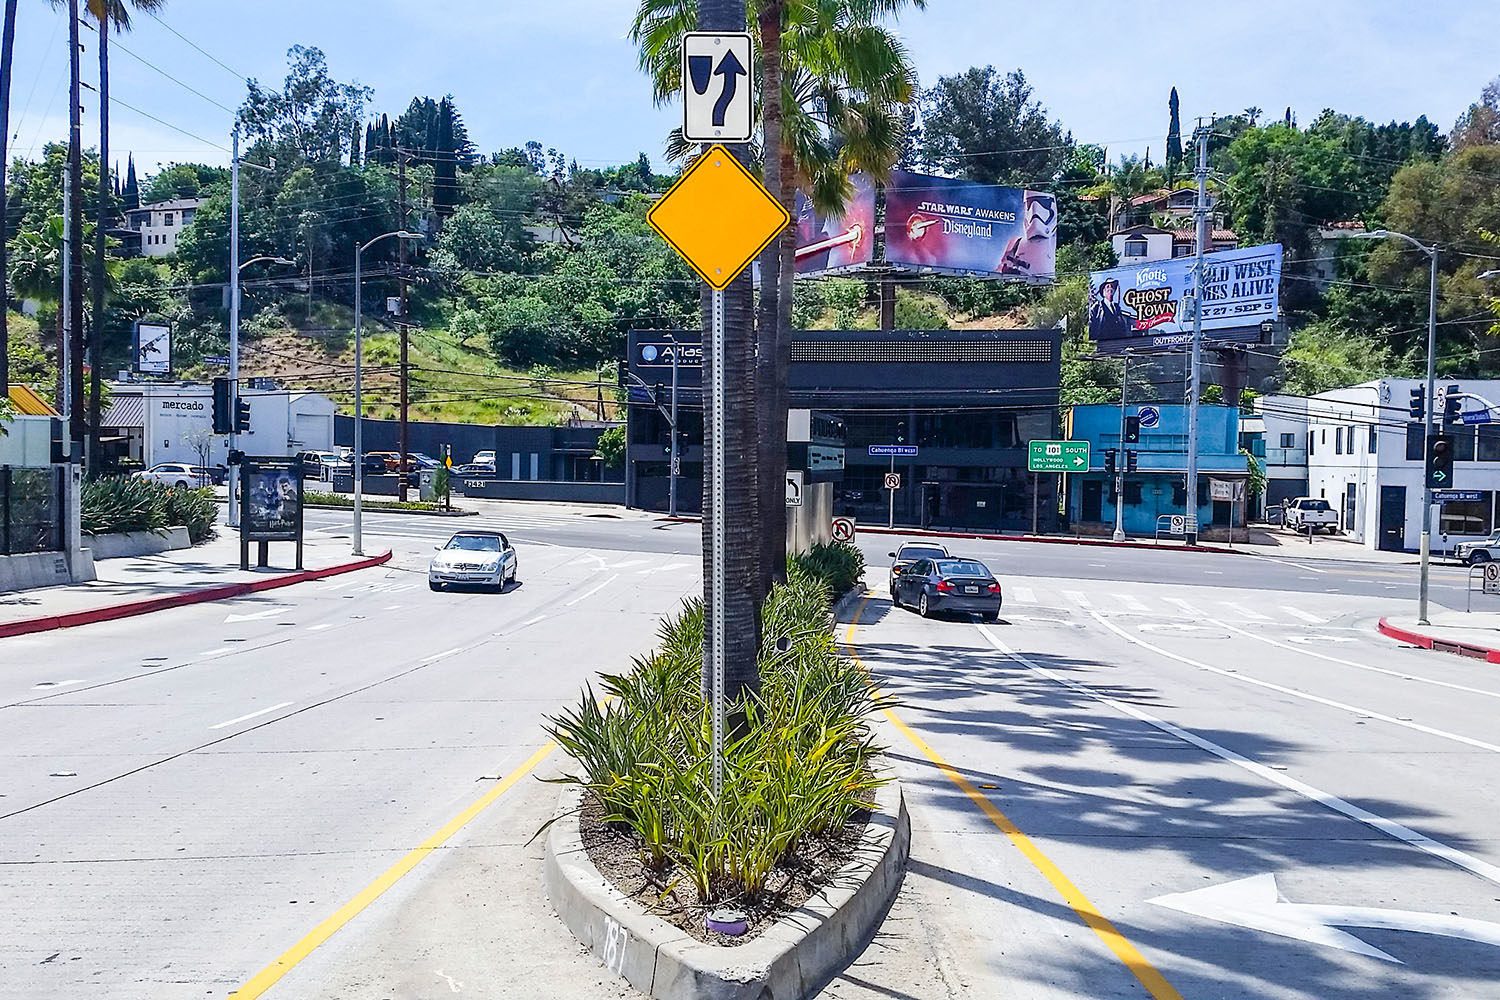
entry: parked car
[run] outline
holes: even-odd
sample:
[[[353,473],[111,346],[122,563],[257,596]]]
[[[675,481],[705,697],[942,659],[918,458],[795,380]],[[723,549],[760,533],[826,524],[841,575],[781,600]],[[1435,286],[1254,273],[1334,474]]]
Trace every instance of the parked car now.
[[[407,452],[408,465],[408,469],[413,470],[430,469],[439,467],[442,463],[438,460],[423,453],[415,452]]]
[[[456,467],[453,471],[455,475],[461,476],[484,477],[494,477],[496,472],[495,468],[492,464],[470,463]]]
[[[1483,540],[1457,543],[1453,549],[1453,557],[1471,565],[1500,560],[1500,528]]]
[[[378,473],[396,472],[399,464],[399,457],[396,452],[380,451],[365,452],[363,469],[367,473],[373,472]]]
[[[1331,534],[1338,531],[1338,514],[1325,499],[1305,497],[1298,497],[1287,502],[1284,506],[1283,524],[1286,528],[1299,532],[1321,529]]]
[[[349,472],[351,467],[347,458],[341,457],[338,453],[330,451],[304,451],[295,456],[302,461],[305,476],[314,477],[320,477],[324,468],[328,468],[332,472]]]
[[[212,485],[215,481],[214,471],[207,467],[190,465],[183,463],[160,463],[148,469],[134,473],[134,477],[165,485],[177,487],[200,487]]]
[[[469,464],[476,465],[485,465],[494,466],[496,462],[496,451],[487,449],[478,451],[474,455]]]
[[[895,551],[888,553],[893,560],[890,570],[890,591],[894,601],[896,579],[902,571],[920,559],[947,558],[950,554],[943,545],[932,543],[909,543],[901,546]]]
[[[897,578],[894,589],[893,599],[896,606],[914,606],[923,618],[945,611],[977,613],[986,621],[998,620],[1003,602],[1003,592],[1000,584],[986,566],[977,560],[958,558],[922,558],[904,569]]]
[[[506,582],[516,580],[518,565],[517,554],[503,533],[489,531],[467,531],[454,534],[437,552],[429,565],[429,587],[436,592],[450,585],[475,585],[488,586],[503,591]]]

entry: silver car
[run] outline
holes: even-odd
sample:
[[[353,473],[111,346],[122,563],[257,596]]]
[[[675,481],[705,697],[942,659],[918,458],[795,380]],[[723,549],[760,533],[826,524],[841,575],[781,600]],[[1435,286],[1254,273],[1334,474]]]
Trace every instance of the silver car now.
[[[454,534],[445,545],[440,547],[429,565],[429,586],[434,592],[452,585],[485,586],[503,591],[506,583],[516,580],[518,564],[516,552],[503,533],[488,531],[466,531]]]

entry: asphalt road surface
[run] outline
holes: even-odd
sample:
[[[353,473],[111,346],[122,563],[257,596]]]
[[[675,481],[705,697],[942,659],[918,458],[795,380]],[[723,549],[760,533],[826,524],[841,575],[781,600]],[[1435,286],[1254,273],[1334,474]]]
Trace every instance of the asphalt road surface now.
[[[1006,587],[1002,624],[927,619],[891,607],[883,591],[890,536],[863,536],[872,595],[840,636],[897,704],[879,727],[905,788],[915,831],[907,882],[878,935],[821,997],[848,1000],[1105,997],[1470,998],[1500,996],[1500,843],[1492,829],[1500,792],[1500,682],[1491,666],[1401,647],[1373,634],[1374,618],[1411,609],[1415,567],[978,541],[954,546],[991,564]],[[395,549],[391,566],[222,603],[0,642],[0,1000],[257,996],[303,1000],[454,996],[618,1000],[635,995],[579,949],[542,901],[539,829],[552,814],[556,790],[533,779],[565,770],[560,754],[544,754],[543,722],[600,671],[618,671],[651,645],[659,618],[701,587],[698,527],[629,513],[496,503],[457,521],[371,511],[365,518],[366,550]],[[503,594],[428,592],[422,572],[433,548],[455,529],[504,529],[520,550],[520,585]],[[350,514],[319,510],[307,527],[330,538],[348,537]],[[1437,600],[1462,608],[1461,570],[1437,570]]]

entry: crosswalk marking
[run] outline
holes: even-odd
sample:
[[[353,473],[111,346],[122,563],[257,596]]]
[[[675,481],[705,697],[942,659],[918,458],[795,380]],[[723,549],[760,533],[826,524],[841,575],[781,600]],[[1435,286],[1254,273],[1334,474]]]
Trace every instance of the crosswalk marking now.
[[[1172,597],[1164,597],[1163,600],[1178,607],[1186,614],[1194,618],[1201,618],[1205,615],[1192,604],[1184,599]]]
[[[1308,623],[1317,624],[1326,624],[1328,619],[1323,618],[1313,615],[1293,606],[1281,606],[1279,609],[1285,612]]]
[[[1115,594],[1111,595],[1116,602],[1125,607],[1128,611],[1145,613],[1149,612],[1149,608],[1145,604],[1135,597],[1127,594]]]
[[[1022,586],[1013,586],[1009,589],[1015,603],[1030,604],[1038,604],[1035,592],[1031,588]]]
[[[1086,608],[1092,607],[1091,603],[1087,596],[1079,591],[1064,591],[1064,596],[1081,607]]]
[[[1218,602],[1234,611],[1239,615],[1246,619],[1256,621],[1269,621],[1273,620],[1271,617],[1252,610],[1241,604],[1230,602]]]

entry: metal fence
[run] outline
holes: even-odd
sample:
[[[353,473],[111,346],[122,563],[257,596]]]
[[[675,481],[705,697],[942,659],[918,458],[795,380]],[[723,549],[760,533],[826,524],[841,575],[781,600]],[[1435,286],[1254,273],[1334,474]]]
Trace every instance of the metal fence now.
[[[59,551],[63,548],[62,527],[62,470],[55,468],[40,469],[0,467],[0,556],[40,552]]]

